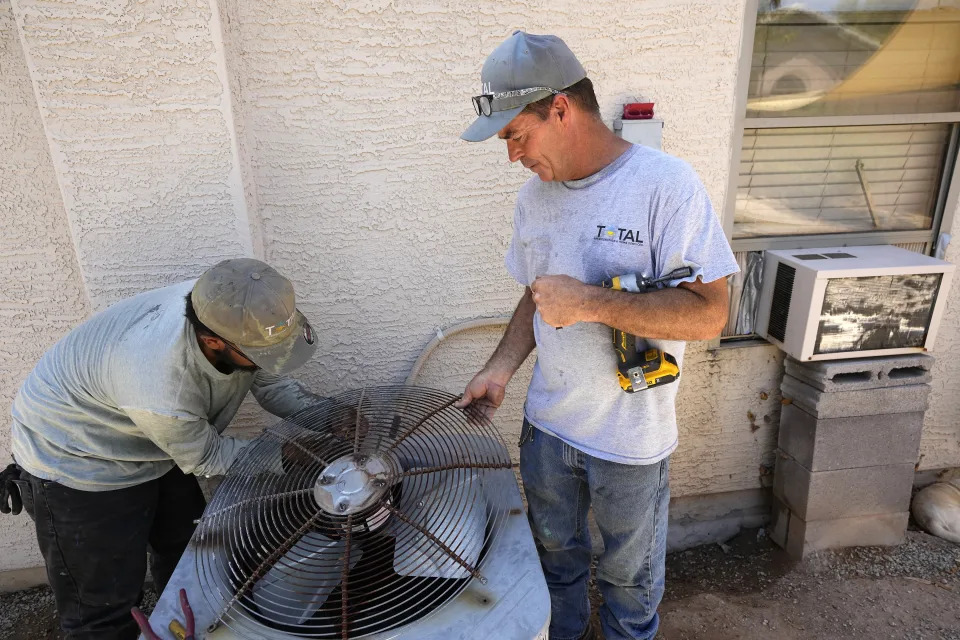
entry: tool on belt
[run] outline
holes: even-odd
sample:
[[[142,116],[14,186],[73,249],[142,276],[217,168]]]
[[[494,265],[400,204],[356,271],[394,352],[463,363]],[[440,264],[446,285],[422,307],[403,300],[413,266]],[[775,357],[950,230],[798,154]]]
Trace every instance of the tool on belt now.
[[[613,341],[618,360],[618,382],[625,392],[630,393],[670,383],[680,378],[680,371],[675,357],[658,348],[649,348],[644,340],[614,327],[613,332]],[[694,271],[689,267],[681,267],[660,278],[647,278],[639,274],[632,273],[619,276],[603,282],[602,287],[634,293],[642,293],[658,289],[658,284],[691,276]]]

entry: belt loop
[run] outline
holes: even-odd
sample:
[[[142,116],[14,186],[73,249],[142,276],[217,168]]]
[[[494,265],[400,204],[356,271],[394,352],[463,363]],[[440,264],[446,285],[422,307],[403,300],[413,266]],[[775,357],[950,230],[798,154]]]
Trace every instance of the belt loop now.
[[[562,457],[565,464],[570,468],[576,470],[585,470],[586,466],[586,454],[578,449],[561,440],[562,445]]]
[[[518,443],[518,447],[521,447],[525,444],[533,441],[534,435],[534,428],[528,420],[524,418],[521,430],[520,438]]]

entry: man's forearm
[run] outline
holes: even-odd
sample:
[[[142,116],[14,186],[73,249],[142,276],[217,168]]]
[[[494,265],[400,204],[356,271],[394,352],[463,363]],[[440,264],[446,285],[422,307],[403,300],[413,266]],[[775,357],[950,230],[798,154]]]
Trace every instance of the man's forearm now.
[[[251,391],[260,406],[275,416],[284,418],[293,413],[315,405],[325,399],[311,392],[298,381],[292,378],[258,371],[254,379]]]
[[[250,441],[219,434],[216,429],[205,419],[188,419],[141,409],[126,408],[126,413],[136,425],[142,434],[169,456],[184,473],[207,476],[223,475],[239,453]]]
[[[498,375],[506,383],[523,363],[536,346],[533,326],[533,317],[537,306],[533,303],[531,291],[528,287],[517,306],[500,342],[484,369]]]
[[[717,337],[726,320],[726,295],[721,302],[716,296],[706,296],[702,293],[683,286],[679,286],[641,294],[591,287],[585,301],[584,315],[587,320],[604,324],[634,335],[657,339],[680,340],[705,340]]]

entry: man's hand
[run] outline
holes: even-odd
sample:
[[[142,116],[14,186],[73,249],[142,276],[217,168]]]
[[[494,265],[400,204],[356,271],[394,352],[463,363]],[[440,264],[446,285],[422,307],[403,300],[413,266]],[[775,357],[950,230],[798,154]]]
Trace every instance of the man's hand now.
[[[329,445],[324,446],[325,441],[314,438],[300,438],[292,441],[284,442],[281,449],[281,461],[283,470],[288,473],[297,469],[315,464],[325,467],[327,462],[321,455],[324,449],[329,450]]]
[[[467,386],[461,399],[456,402],[454,406],[461,409],[471,408],[487,418],[491,418],[504,399],[507,381],[494,373],[484,369],[473,377]]]
[[[332,461],[324,459],[332,452],[340,449],[346,444],[352,446],[355,441],[362,443],[370,430],[370,424],[367,418],[354,407],[343,405],[335,405],[326,412],[318,422],[312,419],[301,426],[304,430],[291,441],[284,442],[282,446],[282,462],[284,470],[288,472],[298,466],[307,466],[317,463],[325,466]]]
[[[19,488],[14,481],[19,480],[21,470],[15,463],[8,465],[0,474],[0,513],[18,515],[22,509],[22,499]]]
[[[362,415],[362,406],[359,415],[356,407],[338,407],[331,413],[329,418],[321,424],[319,431],[332,435],[336,438],[350,442],[354,440],[358,431],[361,442],[369,431],[370,426],[366,417]]]
[[[504,334],[493,355],[483,368],[468,384],[460,400],[455,403],[455,407],[466,410],[467,415],[472,417],[478,415],[491,418],[504,399],[506,385],[523,362],[535,347],[533,320],[536,309],[530,288],[527,288],[517,306]]]
[[[576,323],[587,319],[586,310],[590,287],[576,279],[565,275],[549,275],[537,278],[531,286],[534,301],[543,321],[551,326],[559,328],[572,325]]]

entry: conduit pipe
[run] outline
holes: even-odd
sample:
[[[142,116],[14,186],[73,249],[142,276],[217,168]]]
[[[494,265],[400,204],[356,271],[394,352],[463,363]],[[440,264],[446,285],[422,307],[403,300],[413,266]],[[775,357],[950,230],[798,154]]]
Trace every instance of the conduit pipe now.
[[[417,377],[431,353],[442,341],[462,332],[473,329],[496,326],[505,326],[511,321],[511,316],[498,316],[500,317],[481,318],[459,323],[442,330],[438,328],[436,335],[425,347],[413,366],[405,381],[405,385],[411,385]]]

